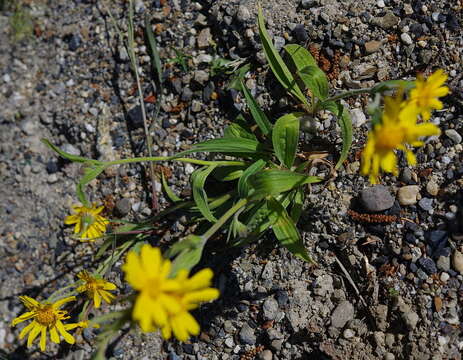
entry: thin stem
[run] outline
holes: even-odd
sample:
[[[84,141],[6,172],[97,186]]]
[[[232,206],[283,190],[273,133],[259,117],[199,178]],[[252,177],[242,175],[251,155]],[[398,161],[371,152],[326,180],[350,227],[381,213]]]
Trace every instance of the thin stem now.
[[[243,207],[248,203],[248,199],[242,199],[237,202],[237,203],[224,213],[220,219],[215,223],[211,227],[208,231],[202,235],[203,241],[206,242],[210,237],[214,235],[217,230],[221,228],[224,223],[239,210]]]
[[[147,162],[166,161],[176,161],[195,164],[200,165],[207,165],[205,166],[214,165],[220,166],[233,165],[238,166],[242,165],[246,165],[246,162],[242,161],[211,161],[195,159],[187,158],[179,158],[164,156],[158,157],[138,157],[118,160],[106,162],[102,163],[108,166],[122,164],[137,162],[142,162],[149,161]]]
[[[347,90],[349,91],[342,92],[326,99],[325,101],[323,102],[334,101],[348,97],[354,96],[360,94],[366,93],[371,94],[376,90],[376,87],[369,87],[371,88],[366,88]]]

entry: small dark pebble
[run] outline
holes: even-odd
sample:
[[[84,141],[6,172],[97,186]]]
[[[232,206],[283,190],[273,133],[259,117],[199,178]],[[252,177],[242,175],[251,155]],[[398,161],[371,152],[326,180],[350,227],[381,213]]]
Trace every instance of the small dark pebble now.
[[[191,100],[193,96],[193,92],[189,87],[185,87],[182,92],[181,99],[182,101],[187,102],[191,101]]]
[[[80,37],[78,35],[72,34],[69,38],[68,46],[70,51],[76,51],[81,45],[82,41]]]
[[[309,38],[308,34],[303,25],[301,24],[297,24],[293,30],[293,34],[297,41],[300,42],[304,42],[308,40]]]
[[[421,268],[423,268],[427,274],[433,274],[437,273],[437,268],[435,262],[430,258],[425,258],[423,257],[419,259],[418,262]]]
[[[131,129],[135,129],[143,127],[143,120],[141,106],[137,105],[128,111],[128,120],[129,124],[128,124]]]
[[[53,161],[49,161],[46,166],[47,173],[50,174],[51,174],[55,173],[59,171],[59,167],[57,162]]]
[[[445,246],[448,238],[447,232],[442,230],[436,230],[426,233],[425,238],[426,238],[428,243],[435,249],[437,249],[441,248]]]
[[[411,271],[414,273],[418,270],[418,268],[415,263],[410,263],[410,267],[409,265]]]
[[[188,344],[184,343],[182,346],[183,349],[187,354],[194,355],[194,348],[192,344]]]

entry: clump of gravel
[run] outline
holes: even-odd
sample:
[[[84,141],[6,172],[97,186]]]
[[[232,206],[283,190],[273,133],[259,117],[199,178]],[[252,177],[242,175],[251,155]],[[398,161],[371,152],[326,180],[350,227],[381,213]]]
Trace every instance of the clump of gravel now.
[[[293,42],[309,48],[329,75],[333,90],[366,87],[383,80],[414,77],[441,67],[448,73],[452,94],[444,98],[445,109],[435,112],[431,121],[439,125],[443,135],[431,139],[417,153],[419,164],[415,169],[403,166],[399,177],[384,176],[381,187],[372,188],[359,174],[359,156],[369,124],[365,97],[349,99],[354,125],[354,143],[349,159],[332,183],[312,186],[300,224],[304,241],[319,265],[315,268],[293,257],[270,237],[242,249],[226,250],[212,243],[201,265],[215,270],[215,285],[223,292],[219,301],[201,307],[195,315],[201,321],[202,333],[188,343],[162,342],[158,334],[127,333],[111,346],[107,356],[116,359],[299,359],[460,359],[463,349],[461,300],[463,293],[463,151],[461,2],[365,0],[335,2],[322,0],[263,1],[267,25],[278,48]],[[145,151],[143,125],[128,57],[102,4],[86,1],[44,1],[27,5],[34,22],[34,38],[15,43],[6,30],[0,33],[0,187],[0,349],[12,359],[48,358],[34,349],[27,349],[17,338],[19,331],[8,323],[24,310],[16,296],[24,294],[44,299],[55,289],[74,280],[76,272],[90,265],[94,247],[72,241],[62,221],[75,199],[75,184],[80,175],[80,167],[57,158],[39,142],[43,136],[69,152],[109,160],[139,155]],[[241,94],[227,88],[227,76],[214,74],[210,66],[216,57],[248,61],[253,65],[245,81],[263,108],[273,116],[294,108],[267,68],[258,36],[255,1],[146,1],[136,0],[136,40],[145,97],[158,92],[151,87],[148,52],[140,31],[146,14],[151,20],[166,68],[163,75],[165,86],[160,114],[154,121],[154,154],[171,155],[199,141],[219,136],[225,127],[245,106]],[[110,208],[108,216],[142,220],[152,214],[143,167],[136,165],[109,169],[88,186],[93,199],[103,199]],[[327,150],[334,161],[339,156],[340,141],[335,119],[320,113],[316,134],[304,134],[306,150]],[[92,330],[74,346],[51,347],[49,352],[67,360],[89,358],[96,331]],[[171,170],[170,185],[182,198],[189,196],[190,165],[162,164]],[[191,230],[186,217],[179,217],[164,231],[163,241],[178,239]],[[348,214],[349,208],[362,214],[395,216],[396,221],[381,223],[357,223]],[[126,2],[117,0],[109,5],[114,17],[122,23],[127,15]],[[187,55],[188,72],[169,60],[176,57],[173,47]],[[120,272],[116,266],[109,276],[125,292]],[[9,12],[0,12],[0,27],[8,30]],[[148,112],[152,117],[155,104],[147,103]],[[169,204],[160,196],[161,207]]]

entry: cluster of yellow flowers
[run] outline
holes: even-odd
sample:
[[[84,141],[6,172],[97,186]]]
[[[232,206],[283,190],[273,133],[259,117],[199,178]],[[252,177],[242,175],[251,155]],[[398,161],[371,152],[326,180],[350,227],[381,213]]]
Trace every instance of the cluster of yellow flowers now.
[[[192,335],[198,335],[200,331],[200,326],[189,311],[198,308],[200,303],[217,299],[219,295],[219,290],[210,287],[213,274],[211,269],[203,269],[190,278],[187,270],[180,270],[176,276],[171,279],[171,261],[162,258],[160,249],[146,244],[141,249],[140,253],[130,251],[123,267],[127,281],[138,293],[132,311],[132,318],[140,324],[141,329],[146,333],[160,329],[163,337],[168,340],[173,333],[178,340],[185,341]],[[75,338],[67,331],[79,327],[84,328],[88,326],[88,321],[64,324],[63,321],[69,319],[68,311],[59,309],[65,304],[76,300],[76,296],[69,296],[54,302],[40,302],[28,296],[19,296],[20,299],[29,311],[14,319],[10,325],[14,326],[26,320],[33,319],[19,334],[20,340],[29,334],[26,346],[30,347],[40,333],[40,348],[43,352],[46,348],[47,336],[49,330],[51,342],[60,343],[60,334],[68,344],[74,344]],[[115,285],[97,276],[93,276],[86,271],[80,271],[77,276],[80,280],[75,290],[79,293],[85,293],[96,308],[100,307],[102,299],[107,303],[111,303],[115,296],[109,292],[116,289]]]
[[[198,307],[200,303],[217,299],[219,295],[219,290],[210,287],[213,274],[212,269],[205,268],[189,278],[189,272],[181,269],[175,277],[169,277],[171,270],[171,261],[163,259],[160,250],[145,243],[141,249],[140,255],[133,251],[128,254],[126,262],[123,266],[127,281],[138,293],[133,309],[132,315],[133,319],[139,322],[141,328],[145,333],[160,329],[163,337],[168,340],[173,333],[178,340],[185,341],[192,335],[198,335],[200,331],[199,325],[189,311]]]
[[[443,104],[438,98],[449,94],[449,87],[443,86],[448,77],[440,68],[427,79],[419,76],[407,99],[403,98],[403,91],[399,91],[394,97],[386,96],[384,101],[385,105],[381,123],[375,125],[368,135],[368,140],[362,155],[362,164],[361,171],[363,175],[368,175],[371,183],[376,184],[381,169],[396,176],[398,175],[397,160],[395,150],[401,150],[405,152],[407,161],[410,165],[416,165],[416,159],[409,147],[418,147],[425,144],[419,139],[425,136],[439,135],[440,131],[438,127],[428,121],[434,109],[443,109]]]

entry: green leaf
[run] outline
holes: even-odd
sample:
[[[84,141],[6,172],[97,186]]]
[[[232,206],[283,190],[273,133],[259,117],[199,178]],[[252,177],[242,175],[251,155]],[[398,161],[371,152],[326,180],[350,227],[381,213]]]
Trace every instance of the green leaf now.
[[[97,161],[92,159],[74,155],[71,154],[63,151],[49,141],[49,140],[42,138],[41,141],[44,144],[62,157],[68,160],[75,162],[83,162],[96,163],[100,163]]]
[[[329,86],[327,78],[325,73],[317,66],[307,66],[298,72],[299,76],[306,86],[312,93],[316,97],[323,100],[327,98],[329,93]]]
[[[259,5],[258,10],[258,26],[260,38],[262,42],[265,55],[272,71],[275,76],[285,89],[307,106],[309,106],[307,100],[299,87],[290,71],[277,51],[274,46],[266,29],[261,7]]]
[[[337,117],[338,123],[341,129],[342,140],[343,140],[340,158],[336,164],[335,168],[338,169],[347,158],[349,153],[350,148],[352,144],[353,131],[352,128],[352,123],[349,112],[344,106],[340,104],[333,101],[329,101],[322,104],[322,108],[331,112]]]
[[[148,46],[149,54],[154,69],[157,76],[157,81],[159,87],[162,83],[162,72],[163,74],[162,65],[157,44],[152,29],[149,19],[148,12],[145,16],[145,30],[148,42]]]
[[[256,136],[252,133],[248,131],[240,125],[236,123],[232,123],[225,129],[224,133],[224,137],[227,138],[244,138],[253,140],[257,141],[257,140]]]
[[[282,164],[289,168],[293,165],[297,149],[299,138],[299,129],[300,119],[305,113],[290,113],[280,117],[276,122],[272,134],[273,147],[276,155]]]
[[[80,180],[76,187],[77,196],[80,202],[89,208],[91,205],[87,199],[84,192],[84,188],[87,184],[98,176],[101,172],[105,170],[106,166],[104,165],[99,165],[89,164],[90,166],[84,168],[84,175]]]
[[[169,186],[165,177],[164,173],[161,170],[161,178],[163,189],[169,199],[174,203],[182,201],[172,190]]]
[[[225,152],[234,153],[261,153],[264,149],[262,144],[255,140],[243,138],[217,138],[193,145],[192,149],[186,152],[212,152],[227,153]]]
[[[215,169],[213,173],[214,178],[215,178],[220,181],[232,181],[237,179],[241,177],[246,166],[238,165],[233,165],[229,166],[222,166]]]
[[[248,196],[251,189],[251,188],[248,182],[249,178],[249,177],[263,169],[265,167],[266,163],[264,160],[260,159],[254,163],[247,168],[243,173],[238,182],[238,193],[241,198],[244,198]]]
[[[228,87],[230,89],[234,89],[238,91],[241,91],[242,85],[241,86],[242,78],[243,80],[245,75],[251,68],[251,64],[248,63],[239,68],[231,78]]]
[[[191,174],[191,179],[193,198],[198,208],[201,213],[208,221],[212,222],[216,222],[217,220],[212,213],[209,207],[207,194],[204,188],[205,182],[208,176],[216,167],[216,164],[208,167],[204,167],[196,170]]]
[[[169,258],[175,257],[175,260],[173,260],[170,275],[169,273],[170,278],[175,277],[179,270],[185,269],[189,271],[200,261],[205,242],[201,236],[189,235],[180,241],[173,244],[170,248],[164,255]]]
[[[296,72],[299,71],[308,66],[317,66],[317,62],[313,57],[308,50],[301,46],[296,44],[289,44],[284,47],[284,49],[290,57],[295,67]]]
[[[318,182],[322,180],[321,178],[314,176],[310,176],[286,170],[275,170],[264,170],[257,173],[250,177],[250,185],[254,188],[255,192],[250,195],[252,200],[262,199],[268,196],[273,196],[300,186],[306,184]]]
[[[302,213],[304,201],[304,192],[302,188],[297,188],[299,189],[292,191],[294,192],[292,201],[292,205],[290,213],[291,218],[295,224],[297,224]]]
[[[416,86],[416,85],[415,81],[399,80],[388,80],[375,85],[373,88],[371,92],[373,93],[382,92],[399,88],[403,88],[406,91],[408,91]]]
[[[252,116],[257,124],[264,135],[268,135],[272,130],[272,125],[267,117],[264,112],[263,112],[250,92],[247,88],[245,84],[241,80],[241,88],[245,96],[246,100],[248,106]]]
[[[288,214],[286,210],[279,202],[274,199],[268,201],[270,210],[272,210],[271,217],[275,216],[277,220],[273,223],[272,228],[274,233],[279,242],[285,247],[294,255],[308,262],[315,263],[315,261],[310,257],[305,248],[302,240],[294,222]]]

